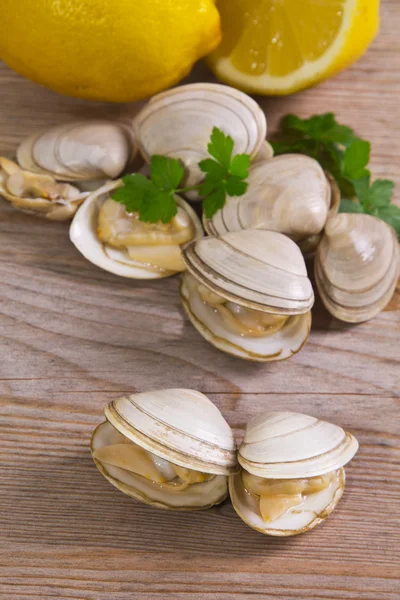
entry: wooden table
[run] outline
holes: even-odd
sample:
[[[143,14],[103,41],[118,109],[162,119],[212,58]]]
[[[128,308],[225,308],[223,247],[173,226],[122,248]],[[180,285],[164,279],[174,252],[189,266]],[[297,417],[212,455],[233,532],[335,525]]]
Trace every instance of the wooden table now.
[[[1,490],[0,597],[5,600],[43,600],[50,598],[89,600],[173,599],[198,600],[290,599],[393,600],[399,597],[399,523],[400,511],[399,430],[399,370],[400,295],[373,321],[353,328],[333,320],[317,302],[311,339],[301,353],[286,362],[264,366],[242,362],[214,350],[191,328],[178,303],[177,278],[151,283],[125,281],[96,268],[82,258],[68,240],[68,224],[47,223],[15,211],[1,201],[0,271],[1,275]],[[240,438],[247,420],[264,409],[303,411],[338,423],[353,432],[361,442],[360,452],[348,468],[348,486],[339,507],[324,525],[305,535],[289,539],[271,539],[248,528],[236,516],[229,503],[203,513],[179,514],[150,509],[119,493],[97,472],[88,449],[92,428],[102,420],[103,405],[117,395],[138,390],[175,386],[198,388],[216,402]],[[280,116],[292,110],[301,116],[330,110],[372,142],[373,174],[400,180],[400,63],[398,35],[400,16],[398,0],[384,0],[382,10],[382,32],[366,56],[351,69],[317,88],[287,99],[262,99],[271,131]],[[60,97],[21,78],[2,65],[0,72],[0,151],[11,153],[21,138],[41,126],[69,118],[132,115],[138,106],[93,104]],[[210,78],[204,67],[197,68],[191,79]]]

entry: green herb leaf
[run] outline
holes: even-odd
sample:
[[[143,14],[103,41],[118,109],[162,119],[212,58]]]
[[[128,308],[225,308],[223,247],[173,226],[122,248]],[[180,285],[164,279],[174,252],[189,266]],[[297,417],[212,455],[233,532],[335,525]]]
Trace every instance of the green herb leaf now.
[[[343,199],[340,201],[339,212],[343,213],[364,213],[362,205],[358,202],[354,201],[350,199]]]
[[[249,174],[250,162],[250,156],[247,154],[238,154],[233,157],[230,167],[229,171],[232,176],[235,176],[243,180],[247,178]]]
[[[400,238],[400,207],[393,204],[389,204],[390,205],[378,208],[377,207],[372,214],[377,217],[384,221],[393,227],[397,233]]]
[[[352,180],[363,178],[369,174],[369,171],[365,168],[369,161],[370,149],[370,143],[364,140],[358,139],[354,139],[346,149],[343,156],[342,171],[343,175]]]
[[[177,206],[172,192],[157,190],[154,194],[146,196],[140,210],[140,220],[153,223],[160,221],[163,223],[168,223],[177,213]]]
[[[391,201],[393,195],[394,189],[394,182],[390,180],[376,179],[370,188],[369,193],[369,200],[371,204],[375,207],[384,207],[389,205]]]
[[[225,187],[226,191],[229,196],[242,196],[246,191],[248,186],[248,182],[243,181],[239,176],[229,175],[226,181]]]
[[[200,194],[203,198],[203,205],[205,213],[208,218],[212,217],[215,212],[224,206],[227,195],[232,196],[239,196],[244,194],[247,188],[247,184],[244,180],[248,177],[250,164],[250,156],[246,154],[236,155],[232,158],[234,144],[232,138],[226,135],[220,130],[214,127],[212,131],[210,144],[208,146],[208,152],[217,160],[209,159],[205,159],[199,162],[199,167],[206,175],[204,180],[199,187]]]
[[[124,176],[122,179],[124,186],[117,189],[112,195],[112,199],[125,205],[127,212],[131,213],[138,212],[140,220],[154,223],[160,221],[167,224],[177,213],[177,208],[174,196],[175,189],[179,184],[184,172],[178,160],[156,155],[152,157],[150,166],[152,180],[150,180],[140,173],[131,175]]]
[[[301,119],[293,115],[287,115],[282,122],[282,128],[289,131],[292,130],[300,132],[316,140],[324,140],[331,141],[345,145],[349,144],[354,137],[353,129],[337,123],[333,113],[327,113],[320,115],[316,115],[308,119]]]
[[[127,212],[140,212],[145,196],[154,194],[157,190],[153,184],[142,174],[135,174],[133,175],[127,175],[122,178],[124,185],[123,187],[118,188],[113,192],[112,197],[115,201],[125,205]]]
[[[390,204],[394,188],[393,182],[386,180],[377,180],[371,184],[371,174],[367,167],[370,156],[370,143],[357,137],[349,126],[338,124],[332,112],[320,115],[316,115],[307,119],[302,119],[294,115],[288,115],[281,120],[280,129],[272,144],[276,155],[295,152],[305,154],[317,160],[325,170],[330,172],[337,182],[343,198],[340,207],[340,212],[362,212],[376,216],[391,223],[400,234],[398,226],[398,208]]]
[[[184,175],[184,169],[179,160],[159,155],[152,155],[150,165],[151,179],[155,186],[162,190],[175,191],[181,182]]]
[[[214,160],[212,159],[205,159],[197,163],[202,171],[207,174],[208,180],[214,180],[218,182],[226,176],[227,170],[226,168]]]
[[[234,141],[230,135],[226,136],[221,130],[216,127],[214,127],[211,134],[210,142],[208,145],[208,153],[218,161],[222,165],[228,169],[230,166],[232,154],[234,146]]]
[[[211,218],[214,214],[224,206],[226,199],[226,194],[225,185],[222,181],[217,188],[215,188],[213,192],[208,195],[203,201],[203,206],[206,218]]]

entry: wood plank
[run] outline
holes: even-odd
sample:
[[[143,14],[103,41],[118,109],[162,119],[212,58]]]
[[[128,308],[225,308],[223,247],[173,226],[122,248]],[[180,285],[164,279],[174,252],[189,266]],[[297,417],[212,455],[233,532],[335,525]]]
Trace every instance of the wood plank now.
[[[353,327],[334,321],[317,301],[310,340],[300,354],[280,364],[261,365],[242,362],[212,349],[191,327],[179,306],[177,277],[159,282],[132,282],[119,279],[85,262],[68,240],[67,224],[47,223],[15,211],[0,202],[0,333],[2,348],[0,367],[0,474],[1,498],[0,559],[0,598],[7,600],[45,600],[49,598],[88,600],[172,599],[177,600],[292,600],[398,600],[399,591],[400,547],[399,386],[400,289],[384,313],[369,323]],[[312,533],[288,539],[272,539],[246,528],[228,502],[207,512],[180,514],[156,510],[133,501],[110,486],[95,469],[87,449],[92,429],[102,420],[103,405],[117,395],[138,390],[176,386],[194,387],[207,394],[221,408],[240,442],[247,420],[265,408],[303,411],[336,422],[351,430],[360,441],[360,452],[347,469],[347,490],[334,514]],[[313,89],[289,98],[258,99],[266,112],[271,132],[282,115],[291,111],[303,116],[330,110],[372,142],[373,174],[388,177],[400,184],[400,108],[400,56],[398,51],[399,7],[397,0],[384,0],[382,7],[382,32],[365,57],[346,72]],[[85,116],[132,116],[141,104],[125,105],[96,104],[60,97],[27,81],[0,65],[0,152],[12,155],[19,140],[42,126]],[[204,66],[198,65],[189,80],[213,80]]]

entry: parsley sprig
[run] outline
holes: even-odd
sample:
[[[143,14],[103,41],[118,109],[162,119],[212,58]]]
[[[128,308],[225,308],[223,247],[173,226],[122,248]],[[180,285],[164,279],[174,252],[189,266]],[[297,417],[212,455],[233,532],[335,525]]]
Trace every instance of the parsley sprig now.
[[[378,179],[372,182],[368,166],[370,155],[370,143],[356,136],[353,130],[349,127],[338,123],[332,112],[314,116],[308,119],[302,119],[294,115],[288,115],[282,119],[277,137],[272,143],[276,155],[287,153],[301,153],[310,156],[318,161],[322,167],[333,175],[339,186],[342,196],[339,212],[367,213],[377,217],[392,225],[400,238],[400,208],[391,202],[394,189],[394,182],[384,179]]]
[[[233,157],[234,142],[231,136],[225,134],[219,129],[214,127],[211,134],[208,150],[210,157],[199,162],[199,167],[205,175],[204,179],[199,185],[188,187],[180,187],[185,174],[184,168],[179,160],[159,155],[152,155],[150,165],[150,179],[139,173],[122,177],[124,185],[116,190],[111,197],[115,200],[125,205],[127,212],[138,212],[140,220],[154,223],[160,221],[167,224],[176,214],[177,210],[175,194],[184,193],[191,190],[197,190],[203,199],[203,206],[206,217],[211,218],[219,209],[224,206],[227,196],[239,196],[244,194],[247,188],[247,180],[250,164],[250,156],[246,154],[238,154]]]

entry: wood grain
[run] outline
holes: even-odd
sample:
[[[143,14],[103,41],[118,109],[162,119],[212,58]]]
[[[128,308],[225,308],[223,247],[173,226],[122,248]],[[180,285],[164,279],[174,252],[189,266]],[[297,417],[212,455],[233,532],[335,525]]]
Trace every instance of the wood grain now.
[[[176,277],[162,282],[129,282],[105,273],[86,262],[69,243],[66,224],[46,223],[14,211],[0,202],[0,330],[2,349],[0,365],[0,446],[1,460],[0,597],[5,600],[44,600],[50,598],[89,600],[165,599],[184,600],[290,600],[394,600],[399,598],[400,538],[399,370],[400,292],[386,310],[374,321],[353,328],[333,320],[317,302],[311,339],[302,352],[287,362],[261,366],[238,361],[211,348],[190,326],[179,307]],[[102,406],[114,396],[129,391],[172,386],[194,387],[206,393],[218,404],[240,439],[247,419],[266,408],[304,411],[339,423],[352,431],[361,442],[360,452],[348,468],[348,485],[340,505],[327,522],[311,533],[291,539],[270,539],[249,529],[236,516],[229,503],[204,513],[174,514],[139,505],[113,488],[97,473],[87,450],[92,428],[102,420]],[[382,32],[365,57],[348,71],[312,90],[287,99],[261,99],[272,132],[280,116],[290,111],[305,115],[330,110],[372,142],[373,174],[393,178],[400,186],[400,60],[398,36],[400,13],[398,0],[384,0],[382,8]],[[139,105],[95,104],[64,98],[31,83],[0,66],[0,152],[12,154],[20,138],[42,126],[81,116],[133,115]],[[190,80],[212,79],[204,66],[197,67]]]

